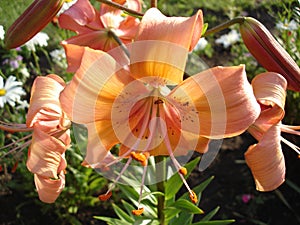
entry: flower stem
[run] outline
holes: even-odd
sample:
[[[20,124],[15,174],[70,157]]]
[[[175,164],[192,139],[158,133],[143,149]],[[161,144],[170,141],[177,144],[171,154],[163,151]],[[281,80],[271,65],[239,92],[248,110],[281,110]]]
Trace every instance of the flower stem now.
[[[118,44],[124,52],[128,58],[130,58],[130,54],[127,48],[117,35],[111,30],[109,30],[108,33],[108,35],[112,37]]]
[[[150,6],[153,7],[157,8],[157,0],[150,0]]]
[[[100,2],[108,5],[115,8],[126,11],[129,15],[137,17],[142,17],[144,14],[128,8],[114,2],[107,0],[95,0]]]
[[[156,182],[157,191],[161,192],[165,194],[165,187],[164,183],[165,177],[165,158],[162,156],[156,156],[155,158],[156,174],[157,184]],[[160,225],[165,225],[165,216],[164,212],[165,204],[165,196],[163,195],[159,195],[158,198],[157,210],[158,220],[160,221]]]
[[[230,27],[231,26],[238,23],[239,24],[240,24],[244,22],[244,17],[237,17],[233,19],[225,22],[217,26],[207,30],[204,34],[203,37],[207,36],[211,34],[215,33]]]

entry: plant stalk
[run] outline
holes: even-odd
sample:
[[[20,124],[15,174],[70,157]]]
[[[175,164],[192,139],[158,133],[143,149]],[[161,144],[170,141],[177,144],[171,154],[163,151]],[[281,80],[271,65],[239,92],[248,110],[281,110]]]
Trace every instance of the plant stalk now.
[[[165,171],[166,167],[165,163],[165,158],[162,156],[156,156],[155,159],[156,174],[157,184],[156,182],[157,191],[164,193],[165,193],[165,187],[164,183],[165,177]],[[164,212],[165,206],[165,196],[163,195],[159,195],[158,198],[157,210],[158,220],[160,221],[160,225],[165,225],[165,216]]]
[[[244,21],[244,17],[237,17],[233,19],[225,22],[212,28],[207,30],[204,34],[203,37],[205,37],[209,35],[220,31],[228,28],[233,25],[238,23],[239,24],[243,23]]]
[[[157,0],[150,0],[150,6],[153,7],[157,8]]]
[[[114,2],[107,0],[95,0],[97,1],[115,8],[126,11],[129,15],[137,17],[142,17],[144,14],[128,8]]]

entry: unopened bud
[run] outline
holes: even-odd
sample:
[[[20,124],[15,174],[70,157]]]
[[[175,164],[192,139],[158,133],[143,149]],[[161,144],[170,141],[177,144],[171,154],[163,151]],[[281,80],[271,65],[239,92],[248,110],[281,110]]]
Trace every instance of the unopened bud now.
[[[255,19],[250,17],[245,17],[243,21],[240,24],[240,32],[243,40],[246,46],[250,52],[265,69],[270,72],[276,72],[280,74],[285,77],[288,82],[288,89],[290,89],[299,92],[300,90],[300,71],[299,67],[289,54],[286,51],[275,39],[269,31],[265,26]]]
[[[23,13],[9,28],[5,36],[4,41],[6,48],[10,49],[18,47],[24,44],[34,36],[40,31],[51,21],[61,8],[65,0],[35,0]]]

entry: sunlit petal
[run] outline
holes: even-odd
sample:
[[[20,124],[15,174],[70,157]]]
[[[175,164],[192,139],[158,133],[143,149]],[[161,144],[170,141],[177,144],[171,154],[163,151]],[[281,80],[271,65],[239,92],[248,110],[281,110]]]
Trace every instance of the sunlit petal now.
[[[180,111],[181,119],[183,125],[183,129],[197,134],[197,132],[202,136],[210,138],[219,138],[237,135],[245,131],[256,119],[260,112],[260,108],[254,97],[252,89],[247,79],[244,66],[238,66],[234,67],[215,67],[200,73],[187,79],[172,91],[169,96]],[[200,124],[200,131],[196,125],[198,120]]]
[[[55,126],[60,122],[55,122],[55,121],[59,121],[62,116],[62,112],[59,101],[59,93],[63,90],[64,86],[64,81],[59,77],[53,74],[52,75],[44,77],[41,76],[36,78],[33,84],[31,93],[30,106],[27,114],[27,118],[26,123],[28,127],[32,127],[35,122],[42,121],[47,129],[47,124],[50,129],[53,123],[54,122]]]
[[[97,100],[100,93],[107,93],[107,98],[114,97],[118,95],[123,85],[123,80],[117,78],[115,74],[121,67],[111,56],[101,51],[93,50],[89,48],[85,47],[80,66],[73,78],[61,94],[60,99],[62,107],[72,121],[79,123],[89,123],[104,117],[110,113],[111,107],[111,103],[98,104]],[[109,79],[113,79],[113,81],[108,82]],[[124,75],[126,78],[126,74],[124,71]]]
[[[46,203],[51,203],[55,202],[55,201],[61,192],[64,188],[65,184],[65,176],[63,172],[61,172],[59,176],[59,179],[52,179],[37,175],[37,174],[34,175],[34,179],[37,191],[39,195],[40,200]]]
[[[145,14],[141,22],[139,31],[134,45],[132,46],[130,59],[131,63],[131,72],[135,78],[141,78],[147,76],[154,76],[161,77],[164,82],[172,83],[176,84],[182,81],[184,68],[188,53],[188,51],[192,50],[200,38],[203,24],[202,12],[200,10],[192,17],[166,17],[157,8],[150,8]]]
[[[32,142],[28,154],[27,167],[31,172],[45,177],[56,178],[58,173],[59,173],[58,169],[61,163],[61,156],[65,151],[68,146],[64,144],[59,140],[54,137],[50,136],[50,135],[39,130],[40,128],[36,125],[34,131],[32,138]]]
[[[247,163],[250,168],[252,173],[255,180],[257,190],[262,191],[272,191],[278,187],[284,182],[285,178],[285,163],[283,154],[281,148],[280,142],[281,138],[280,133],[280,125],[275,125],[270,128],[264,135],[258,144],[250,146],[245,154],[245,158]]]

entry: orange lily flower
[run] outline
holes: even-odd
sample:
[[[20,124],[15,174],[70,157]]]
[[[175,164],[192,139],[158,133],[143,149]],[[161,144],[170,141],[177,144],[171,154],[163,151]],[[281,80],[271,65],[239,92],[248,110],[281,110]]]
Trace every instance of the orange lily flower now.
[[[67,164],[65,158],[64,153],[70,144],[70,135],[69,131],[70,123],[65,114],[62,110],[59,101],[59,95],[65,86],[64,81],[56,75],[51,74],[45,77],[41,76],[36,78],[33,84],[32,89],[29,109],[27,115],[26,125],[22,124],[14,125],[0,124],[0,128],[11,132],[22,131],[33,131],[32,135],[28,135],[25,139],[31,138],[31,140],[25,142],[20,148],[24,148],[29,145],[27,164],[27,167],[34,175],[35,184],[41,201],[48,203],[54,202],[64,188],[65,182],[65,178],[64,171]]]
[[[143,167],[147,168],[147,161],[150,156],[166,155],[170,157],[189,191],[193,202],[197,202],[197,198],[184,179],[185,170],[176,159],[174,155],[186,155],[188,151],[194,149],[202,154],[206,151],[210,138],[221,138],[235,136],[245,131],[256,119],[260,112],[260,108],[253,94],[251,86],[247,80],[244,66],[230,67],[216,67],[197,74],[183,81],[183,74],[188,52],[192,50],[200,38],[203,24],[203,19],[201,9],[193,17],[165,17],[156,7],[147,11],[142,19],[136,41],[128,47],[130,54],[130,60],[125,67],[107,53],[85,47],[78,51],[79,46],[74,46],[74,53],[78,53],[82,60],[72,80],[61,94],[60,99],[63,108],[71,120],[77,123],[85,124],[88,129],[88,145],[84,164],[95,168],[104,160],[111,148],[116,144],[121,143],[118,160],[128,158],[127,163],[116,180],[117,181],[132,160],[140,162]],[[73,50],[70,44],[69,51]]]
[[[248,131],[259,141],[258,144],[250,146],[245,154],[245,159],[253,174],[257,190],[262,191],[272,191],[281,185],[285,179],[285,162],[281,147],[281,141],[287,144],[300,154],[299,148],[281,137],[281,131],[292,133],[298,135],[300,135],[295,129],[299,129],[299,127],[286,126],[281,124],[281,121],[284,116],[284,109],[287,83],[284,77],[279,74],[271,72],[267,72],[256,76],[252,82],[254,93],[261,106],[261,113],[255,123],[249,127]]]
[[[95,9],[88,0],[78,0],[75,4],[59,16],[59,24],[62,28],[74,31],[78,34],[66,40],[66,43],[70,44],[74,44],[82,46],[89,46],[90,48],[107,51],[118,46],[119,45],[113,37],[113,34],[119,37],[124,44],[132,42],[138,30],[139,20],[131,16],[123,16],[122,11],[101,3],[100,11]],[[122,1],[114,1],[121,4],[127,3],[128,8],[138,11],[141,11],[141,4],[139,0],[126,0]]]

